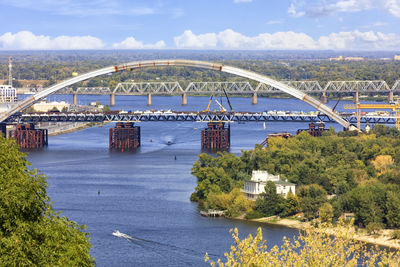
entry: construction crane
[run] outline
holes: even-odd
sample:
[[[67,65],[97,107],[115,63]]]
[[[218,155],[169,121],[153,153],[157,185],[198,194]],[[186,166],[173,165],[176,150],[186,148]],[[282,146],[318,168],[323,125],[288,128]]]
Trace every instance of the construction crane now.
[[[361,116],[361,109],[374,109],[378,110],[385,109],[391,109],[395,114],[396,121],[395,124],[397,129],[400,130],[400,104],[399,102],[400,101],[388,104],[362,104],[358,102],[354,105],[344,105],[344,109],[356,109],[357,125],[358,130],[361,130],[360,124]]]
[[[233,112],[233,109],[228,96],[226,90],[223,88],[222,88],[227,99],[227,101],[229,105],[230,109],[230,112]]]
[[[210,112],[210,107],[212,102],[213,96],[214,95],[211,95],[208,105],[206,109],[200,112],[206,112],[206,113]]]
[[[220,109],[220,112],[227,112],[227,111],[223,106],[218,100],[215,100],[215,102],[219,105]]]

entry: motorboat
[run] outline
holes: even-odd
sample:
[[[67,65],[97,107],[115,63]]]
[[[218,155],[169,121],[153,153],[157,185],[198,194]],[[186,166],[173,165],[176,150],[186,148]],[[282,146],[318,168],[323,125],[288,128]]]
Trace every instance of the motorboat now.
[[[122,233],[118,230],[116,230],[111,234],[118,237],[124,237],[125,234]]]

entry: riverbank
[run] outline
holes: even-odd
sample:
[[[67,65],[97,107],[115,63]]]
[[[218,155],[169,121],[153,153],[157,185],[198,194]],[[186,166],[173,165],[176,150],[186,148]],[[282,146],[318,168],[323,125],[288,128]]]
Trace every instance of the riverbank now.
[[[95,122],[97,123],[91,122],[76,122],[72,123],[65,123],[53,125],[45,125],[39,124],[37,128],[48,129],[48,135],[50,136],[54,136],[69,133],[74,132],[85,129],[91,127],[103,125],[105,123]]]
[[[396,249],[400,249],[400,243],[398,239],[392,239],[392,233],[396,230],[386,229],[381,230],[380,235],[371,235],[367,233],[365,229],[357,229],[355,233],[354,239],[358,241],[367,242],[365,243]],[[270,225],[278,225],[301,230],[310,225],[310,222],[301,222],[295,219],[287,219],[289,218],[278,219],[267,217],[262,218],[247,220],[252,221]],[[330,234],[335,235],[335,231],[332,229],[328,229]],[[240,219],[245,220],[247,219],[241,218],[237,218]]]

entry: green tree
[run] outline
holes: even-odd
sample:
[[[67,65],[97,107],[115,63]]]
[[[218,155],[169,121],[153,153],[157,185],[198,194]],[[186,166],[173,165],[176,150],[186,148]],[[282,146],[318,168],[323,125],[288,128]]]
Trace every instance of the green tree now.
[[[88,234],[83,232],[84,228],[55,212],[46,193],[47,182],[45,176],[35,169],[28,169],[29,164],[26,159],[24,154],[20,152],[14,141],[0,137],[0,265],[5,266],[57,266],[61,265],[68,266],[90,266],[94,264],[94,260],[89,255],[90,244]]]
[[[285,200],[284,198],[281,204],[281,213],[280,215],[284,217],[293,215],[299,212],[300,208],[298,198],[291,192],[289,192]]]
[[[280,211],[281,204],[283,200],[281,196],[277,194],[276,189],[276,185],[271,181],[267,181],[266,185],[265,186],[265,192],[264,192],[256,199],[255,206],[255,210],[264,214],[264,216],[270,216],[278,214]]]
[[[388,227],[400,227],[400,199],[399,194],[391,191],[390,190],[387,194],[385,203],[386,209],[386,213],[385,217],[387,222]]]
[[[318,211],[322,204],[326,202],[327,200],[326,198],[327,194],[325,190],[320,186],[316,184],[310,184],[312,185],[308,185],[300,187],[298,192],[298,196],[300,199],[300,206],[306,217],[310,219],[318,216]]]
[[[334,214],[333,213],[333,209],[332,205],[326,202],[327,203],[322,204],[322,205],[319,209],[318,214],[319,212],[319,217],[321,221],[327,223],[331,223]]]

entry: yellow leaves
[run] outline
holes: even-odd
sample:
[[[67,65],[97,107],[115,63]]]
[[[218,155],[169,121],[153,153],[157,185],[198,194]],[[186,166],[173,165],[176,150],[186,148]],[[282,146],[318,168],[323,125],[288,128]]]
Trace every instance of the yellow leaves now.
[[[229,253],[225,253],[226,261],[223,263],[220,259],[216,263],[211,261],[206,253],[205,261],[210,262],[211,266],[245,266],[358,266],[359,263],[362,266],[397,266],[400,261],[400,250],[394,251],[380,250],[368,247],[364,243],[354,240],[354,229],[352,223],[348,224],[340,220],[337,226],[333,226],[327,223],[322,223],[315,227],[306,227],[299,237],[292,240],[284,238],[282,247],[275,246],[268,251],[266,241],[262,241],[262,233],[261,228],[258,228],[256,237],[250,235],[246,238],[240,241],[238,229],[231,230],[233,239],[235,244],[231,249]],[[331,237],[335,234],[334,238]]]
[[[391,156],[389,155],[380,155],[376,157],[376,159],[371,161],[371,162],[376,170],[379,171],[379,175],[386,173],[388,169],[392,166],[394,162]]]

